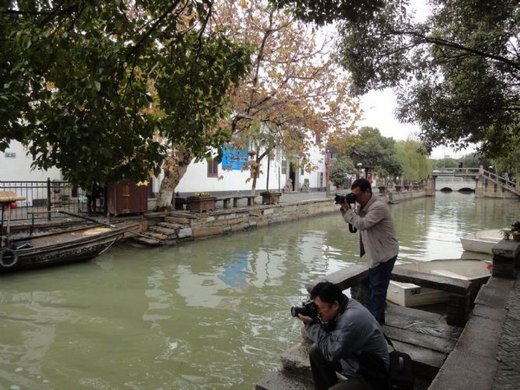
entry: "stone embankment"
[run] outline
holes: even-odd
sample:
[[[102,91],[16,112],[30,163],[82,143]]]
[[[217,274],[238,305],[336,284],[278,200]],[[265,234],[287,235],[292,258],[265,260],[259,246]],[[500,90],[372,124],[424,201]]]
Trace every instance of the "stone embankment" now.
[[[286,201],[273,205],[262,205],[258,204],[250,206],[238,207],[227,209],[218,209],[212,212],[198,213],[187,211],[174,211],[166,213],[148,213],[145,218],[143,234],[133,238],[144,245],[174,245],[182,241],[198,239],[254,229],[278,223],[292,221],[313,216],[321,215],[338,211],[338,206],[334,204],[334,200],[321,194],[309,199],[291,197],[291,202]],[[291,195],[284,195],[287,199]]]
[[[200,213],[182,210],[169,212],[147,213],[143,222],[143,231],[141,235],[132,237],[139,243],[150,246],[163,245],[174,245],[182,241],[198,239],[254,229],[271,225],[329,213],[338,212],[339,206],[334,203],[334,194],[328,196],[320,191],[312,193],[284,193],[280,199],[280,203],[272,205],[262,205],[260,199],[256,200],[256,204],[249,206],[242,206]],[[384,196],[390,204],[405,200],[428,196],[427,191],[405,191],[400,193],[393,192],[381,194],[375,193],[376,196]]]
[[[445,362],[429,388],[429,390],[459,389],[488,390],[518,389],[520,381],[520,336],[518,332],[520,324],[520,284],[517,278],[518,270],[520,266],[520,242],[509,240],[502,240],[493,249],[493,275],[488,282],[479,292],[470,319],[466,325],[454,349]]]

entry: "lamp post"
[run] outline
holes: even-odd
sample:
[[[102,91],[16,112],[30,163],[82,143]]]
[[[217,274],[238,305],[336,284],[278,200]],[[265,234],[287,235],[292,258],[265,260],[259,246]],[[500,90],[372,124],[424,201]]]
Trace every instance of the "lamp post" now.
[[[331,160],[330,155],[330,150],[327,148],[325,152],[326,153],[325,166],[325,181],[326,197],[330,196],[330,164]]]
[[[358,179],[362,176],[363,164],[360,162],[359,161],[356,165],[357,171],[358,169],[357,179]]]

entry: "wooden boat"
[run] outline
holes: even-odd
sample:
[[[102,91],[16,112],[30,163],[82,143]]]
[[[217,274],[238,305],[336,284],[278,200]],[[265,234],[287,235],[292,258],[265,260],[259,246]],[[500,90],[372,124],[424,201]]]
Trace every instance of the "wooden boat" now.
[[[126,233],[138,228],[138,223],[125,223],[116,225],[100,224],[96,226],[85,226],[77,228],[57,231],[45,234],[10,240],[7,246],[0,248],[0,273],[24,270],[81,261],[91,259],[106,250]]]
[[[489,254],[492,254],[492,249],[497,243],[503,239],[500,229],[490,229],[488,230],[483,230],[468,234],[461,238],[460,239],[463,249],[467,251]]]
[[[423,273],[451,278],[470,281],[490,277],[489,262],[480,260],[433,260],[396,265],[393,269],[397,270],[402,269]],[[448,293],[435,289],[422,287],[412,283],[397,282],[392,280],[390,283],[387,294],[387,300],[401,306],[411,307],[448,302]]]

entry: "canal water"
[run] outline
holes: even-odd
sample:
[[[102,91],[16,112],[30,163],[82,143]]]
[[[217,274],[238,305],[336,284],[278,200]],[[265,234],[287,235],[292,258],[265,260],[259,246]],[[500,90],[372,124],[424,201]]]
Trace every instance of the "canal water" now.
[[[338,213],[274,226],[264,229],[189,243],[170,248],[140,249],[125,245],[115,247],[92,261],[75,265],[0,277],[0,389],[252,389],[257,381],[269,372],[279,368],[279,354],[300,340],[300,322],[290,317],[289,306],[301,303],[306,294],[304,285],[326,274],[358,262],[358,238],[350,233]],[[473,195],[437,193],[436,197],[413,200],[391,205],[400,241],[402,262],[464,256],[459,239],[465,233],[481,229],[505,227],[520,217],[520,201],[475,199]]]

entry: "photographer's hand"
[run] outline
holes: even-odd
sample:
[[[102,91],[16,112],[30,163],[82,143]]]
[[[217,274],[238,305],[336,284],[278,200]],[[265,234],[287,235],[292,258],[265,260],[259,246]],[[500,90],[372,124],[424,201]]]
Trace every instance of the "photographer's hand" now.
[[[348,209],[349,210],[351,208],[349,203],[345,202],[343,202],[342,204],[341,202],[340,211],[342,215],[344,215]]]
[[[311,317],[302,315],[303,314],[298,314],[298,318],[305,324],[309,324],[313,322],[313,319]]]

